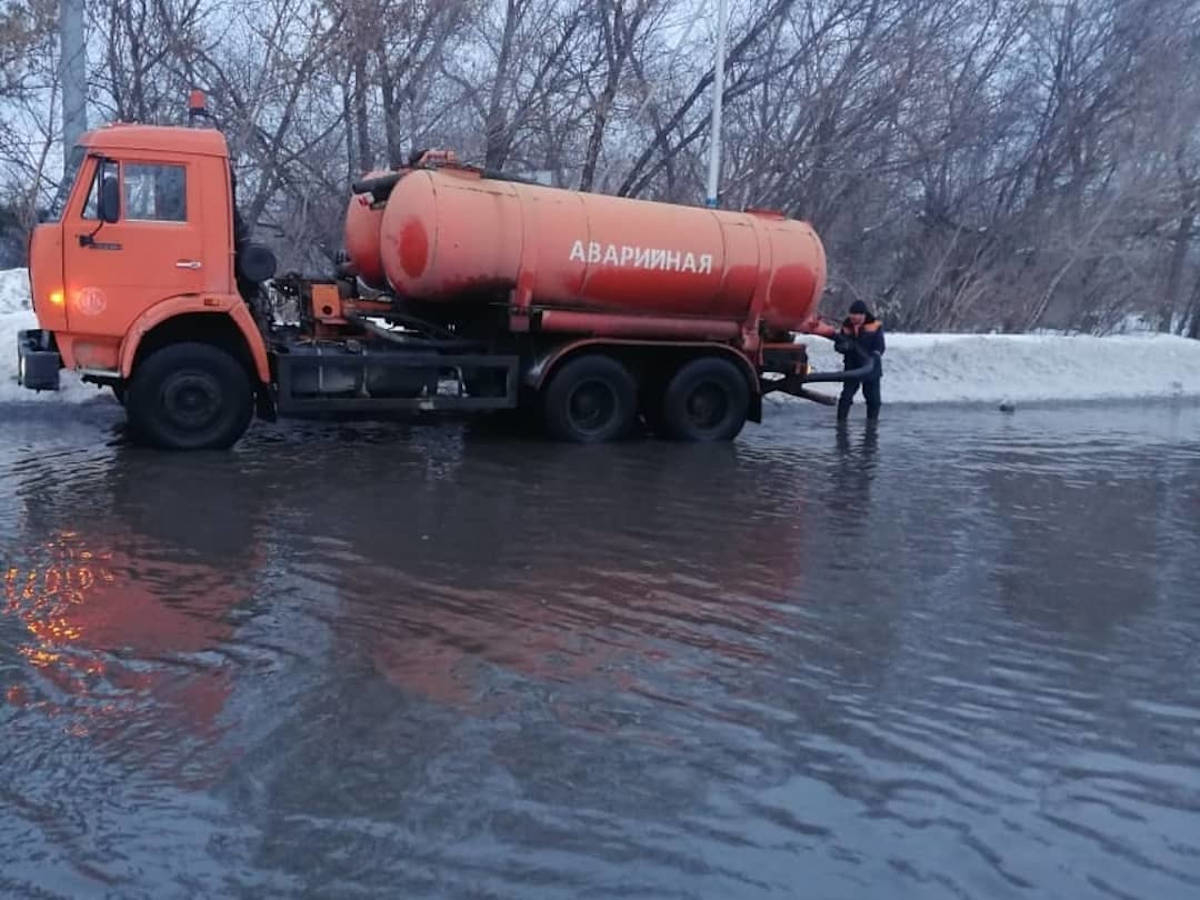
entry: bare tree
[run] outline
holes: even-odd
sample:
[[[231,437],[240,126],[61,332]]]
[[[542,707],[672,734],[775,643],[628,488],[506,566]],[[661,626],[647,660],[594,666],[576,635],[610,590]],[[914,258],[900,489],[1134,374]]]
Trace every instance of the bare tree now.
[[[57,4],[46,0],[27,0],[0,8],[0,178],[1,204],[7,208],[4,241],[5,245],[23,247],[25,235],[36,221],[39,207],[48,197],[59,178],[59,168],[54,162],[55,145],[61,133],[57,43],[55,35]]]

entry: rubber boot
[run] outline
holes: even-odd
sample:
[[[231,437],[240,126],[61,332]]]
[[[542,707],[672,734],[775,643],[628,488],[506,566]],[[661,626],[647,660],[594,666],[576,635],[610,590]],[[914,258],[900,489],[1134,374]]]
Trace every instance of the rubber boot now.
[[[848,417],[853,401],[854,394],[857,392],[859,385],[857,381],[848,381],[843,384],[843,388],[838,401],[837,410],[837,417],[838,421],[845,421]]]
[[[863,387],[863,391],[867,409],[867,421],[877,421],[879,417],[881,405],[881,398],[880,381],[876,379],[869,382],[864,382]]]

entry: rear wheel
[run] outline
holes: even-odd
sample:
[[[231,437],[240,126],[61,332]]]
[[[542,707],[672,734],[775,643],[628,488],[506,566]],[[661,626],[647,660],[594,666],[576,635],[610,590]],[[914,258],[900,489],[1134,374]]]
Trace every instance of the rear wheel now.
[[[749,409],[750,393],[746,378],[732,362],[718,357],[704,357],[692,361],[681,367],[668,383],[661,406],[662,428],[668,436],[684,441],[720,441],[734,439],[744,426]]]
[[[598,354],[590,354],[568,361],[555,373],[543,394],[542,400],[544,420],[549,433],[558,439],[578,443],[596,443],[618,439],[630,431],[637,413],[637,387],[634,378],[622,364],[611,357]]]
[[[138,441],[169,449],[224,449],[235,443],[248,427],[253,411],[253,397],[249,376],[241,364],[228,353],[212,345],[189,342],[169,345],[154,352],[139,364],[129,382],[125,403],[133,435]]]

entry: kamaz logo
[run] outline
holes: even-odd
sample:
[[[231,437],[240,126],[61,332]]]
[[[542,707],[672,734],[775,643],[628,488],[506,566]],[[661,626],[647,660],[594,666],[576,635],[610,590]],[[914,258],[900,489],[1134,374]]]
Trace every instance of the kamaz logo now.
[[[593,264],[619,266],[643,269],[708,274],[712,272],[713,258],[712,254],[696,254],[684,251],[599,243],[576,240],[570,251],[569,260]]]

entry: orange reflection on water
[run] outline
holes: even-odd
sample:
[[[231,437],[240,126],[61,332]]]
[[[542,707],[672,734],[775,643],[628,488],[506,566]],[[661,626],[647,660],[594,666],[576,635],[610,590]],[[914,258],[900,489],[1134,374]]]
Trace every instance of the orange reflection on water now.
[[[224,665],[175,665],[172,656],[205,651],[229,639],[231,632],[226,613],[244,596],[221,568],[185,560],[161,546],[114,541],[115,550],[96,550],[76,531],[61,531],[34,549],[35,562],[25,567],[11,566],[4,572],[4,596],[0,612],[24,626],[15,648],[35,676],[5,688],[2,698],[7,704],[32,709],[59,721],[65,734],[93,739],[116,754],[173,771],[182,766],[183,740],[189,737],[210,741],[222,732],[217,720],[233,687],[232,671]]]
[[[16,649],[30,664],[44,670],[58,664],[66,664],[79,675],[95,674],[103,669],[102,664],[93,659],[67,659],[63,653],[84,638],[85,624],[71,614],[79,607],[85,605],[98,586],[114,585],[116,577],[110,566],[111,553],[98,553],[82,546],[76,532],[62,531],[41,547],[50,559],[26,572],[13,565],[5,573],[5,613],[21,620],[30,639]]]

